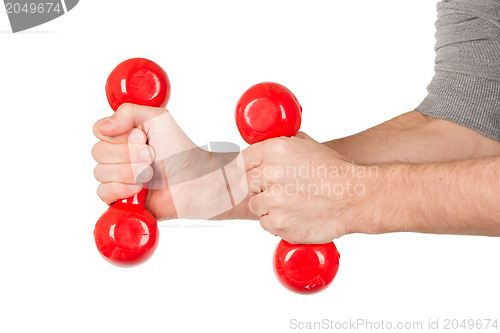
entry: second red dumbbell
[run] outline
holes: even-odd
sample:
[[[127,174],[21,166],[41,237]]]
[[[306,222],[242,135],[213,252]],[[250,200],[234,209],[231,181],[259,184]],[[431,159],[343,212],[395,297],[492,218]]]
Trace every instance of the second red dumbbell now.
[[[289,137],[296,135],[300,127],[302,115],[302,109],[297,99],[290,90],[279,84],[271,82],[265,82],[253,86],[246,91],[237,103],[235,116],[238,129],[243,138],[247,143],[251,144],[275,137],[285,136]],[[281,240],[274,253],[273,261],[275,273],[278,279],[285,287],[294,292],[304,294],[315,293],[325,289],[333,281],[339,266],[339,254],[333,242],[325,244],[297,245]]]

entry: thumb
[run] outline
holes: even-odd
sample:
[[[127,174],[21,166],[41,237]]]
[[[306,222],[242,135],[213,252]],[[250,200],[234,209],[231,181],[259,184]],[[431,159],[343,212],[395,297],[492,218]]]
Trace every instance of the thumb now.
[[[97,125],[97,129],[103,136],[112,137],[120,135],[128,132],[132,129],[141,127],[147,134],[149,130],[152,122],[147,121],[168,112],[165,108],[156,108],[126,103],[121,105],[113,115],[107,118],[102,119]]]

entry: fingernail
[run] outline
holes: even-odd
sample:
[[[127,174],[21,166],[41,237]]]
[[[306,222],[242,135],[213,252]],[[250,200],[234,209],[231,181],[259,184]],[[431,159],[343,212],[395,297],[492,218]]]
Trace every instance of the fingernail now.
[[[152,148],[148,147],[145,148],[140,151],[140,158],[142,162],[150,163],[152,162],[154,157],[153,154]]]
[[[142,187],[138,185],[134,184],[130,184],[132,185],[128,185],[129,189],[131,192],[135,192],[139,191]]]
[[[152,176],[152,170],[150,166],[146,166],[141,169],[138,170],[138,174],[136,179],[136,183],[141,184],[146,182],[150,180]]]
[[[140,144],[145,142],[143,134],[138,130],[133,130],[135,131],[132,131],[129,137],[129,142],[131,143],[135,143]]]
[[[113,121],[109,118],[105,120],[100,126],[100,128],[109,128],[113,125]]]

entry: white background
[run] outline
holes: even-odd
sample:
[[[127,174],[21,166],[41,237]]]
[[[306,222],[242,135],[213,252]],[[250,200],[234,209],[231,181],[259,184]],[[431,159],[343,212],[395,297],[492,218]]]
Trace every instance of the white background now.
[[[115,268],[100,258],[92,234],[95,222],[107,206],[97,198],[90,149],[96,141],[91,132],[94,121],[111,114],[103,89],[108,73],[122,60],[139,56],[153,59],[166,69],[173,87],[168,108],[182,128],[200,146],[208,141],[233,141],[245,148],[234,123],[233,109],[240,95],[253,84],[269,80],[283,83],[295,93],[304,108],[302,130],[323,141],[356,133],[416,107],[426,93],[425,87],[433,76],[435,1],[410,0],[374,1],[150,1],[86,1],[58,19],[23,33],[11,34],[6,14],[0,12],[0,58],[1,172],[2,178],[0,230],[0,332],[291,332],[290,319],[304,321],[364,319],[375,321],[423,321],[425,329],[429,318],[499,318],[500,238],[398,234],[374,236],[350,235],[335,241],[341,254],[341,267],[333,284],[325,292],[311,296],[294,295],[279,285],[272,271],[271,256],[278,239],[262,230],[257,222],[241,221],[214,222],[181,220],[160,223],[161,242],[152,260],[134,269]]]

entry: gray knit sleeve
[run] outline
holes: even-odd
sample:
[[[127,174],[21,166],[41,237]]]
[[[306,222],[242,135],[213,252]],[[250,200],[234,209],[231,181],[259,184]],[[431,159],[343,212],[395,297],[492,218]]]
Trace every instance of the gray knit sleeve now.
[[[444,0],[437,4],[438,16],[436,23],[436,43],[435,74],[427,89],[429,94],[416,109],[426,115],[451,121],[471,128],[500,142],[500,0]]]

